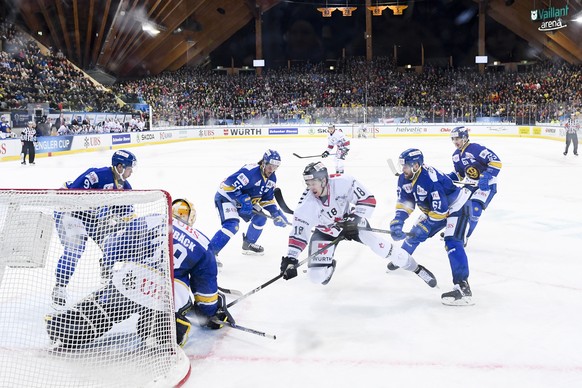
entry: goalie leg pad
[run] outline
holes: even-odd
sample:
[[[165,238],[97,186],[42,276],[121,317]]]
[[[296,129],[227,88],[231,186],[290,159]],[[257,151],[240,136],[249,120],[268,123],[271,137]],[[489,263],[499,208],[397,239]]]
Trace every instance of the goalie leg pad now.
[[[186,344],[189,334],[191,327],[191,323],[186,316],[176,312],[176,328],[177,342],[182,348]]]
[[[47,332],[52,341],[61,343],[64,347],[73,348],[93,341],[112,328],[113,323],[98,304],[94,297],[92,297],[82,302],[72,309],[62,313],[45,317]]]

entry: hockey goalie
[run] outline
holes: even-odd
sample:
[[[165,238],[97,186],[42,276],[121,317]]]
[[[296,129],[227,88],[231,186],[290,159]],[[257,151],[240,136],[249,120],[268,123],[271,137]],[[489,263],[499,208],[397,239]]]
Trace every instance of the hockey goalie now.
[[[153,214],[137,218],[128,223],[126,228],[108,237],[103,246],[103,265],[112,268],[110,277],[106,285],[89,295],[70,309],[45,316],[46,329],[49,336],[56,346],[68,349],[78,349],[99,339],[112,329],[115,324],[122,323],[130,327],[129,331],[136,333],[148,346],[158,346],[173,342],[172,315],[163,312],[172,311],[171,302],[171,287],[165,279],[171,278],[165,273],[167,269],[168,246],[167,223],[167,217],[157,214]],[[137,314],[137,323],[131,320]]]

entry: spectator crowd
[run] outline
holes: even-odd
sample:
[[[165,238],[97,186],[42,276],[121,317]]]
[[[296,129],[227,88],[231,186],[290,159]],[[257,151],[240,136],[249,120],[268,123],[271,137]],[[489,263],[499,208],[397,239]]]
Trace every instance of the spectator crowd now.
[[[431,68],[425,66],[422,72],[407,72],[395,67],[389,58],[377,58],[370,62],[360,58],[348,58],[336,64],[333,70],[323,63],[301,65],[285,69],[264,69],[261,74],[248,73],[232,75],[206,68],[183,67],[179,70],[145,78],[115,83],[111,91],[97,87],[59,53],[42,54],[36,43],[5,23],[1,28],[4,50],[0,52],[0,100],[3,110],[22,109],[32,102],[49,103],[53,110],[113,112],[124,110],[118,105],[116,96],[131,96],[151,105],[153,126],[173,126],[252,123],[259,124],[294,122],[376,122],[397,117],[409,122],[475,122],[480,117],[496,117],[500,121],[524,123],[562,121],[582,111],[582,66],[549,61],[533,64],[525,71],[479,73],[476,69]]]

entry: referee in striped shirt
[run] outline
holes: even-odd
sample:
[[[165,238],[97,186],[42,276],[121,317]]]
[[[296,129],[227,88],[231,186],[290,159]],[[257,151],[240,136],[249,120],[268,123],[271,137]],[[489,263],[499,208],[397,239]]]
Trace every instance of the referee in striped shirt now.
[[[29,158],[29,164],[34,165],[35,155],[35,148],[34,143],[38,142],[37,141],[37,137],[36,124],[34,121],[29,121],[26,128],[23,129],[21,133],[22,151],[22,160],[21,164],[26,165],[26,156],[28,152]]]
[[[576,126],[573,125],[567,122],[564,126],[566,131],[566,146],[565,150],[564,155],[567,155],[570,144],[571,143],[573,143],[573,152],[575,156],[578,156],[578,141],[577,130]]]

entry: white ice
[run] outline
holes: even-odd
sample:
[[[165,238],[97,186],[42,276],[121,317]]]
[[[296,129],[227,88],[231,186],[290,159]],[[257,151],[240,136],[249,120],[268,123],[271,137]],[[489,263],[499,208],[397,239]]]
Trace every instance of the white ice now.
[[[436,236],[421,245],[413,256],[435,273],[440,287],[433,290],[409,271],[386,272],[386,260],[375,256],[366,246],[351,242],[340,243],[336,255],[338,265],[332,281],[325,286],[311,284],[303,273],[291,281],[279,280],[230,308],[239,325],[277,335],[276,341],[229,328],[213,331],[194,328],[185,350],[192,362],[192,373],[186,387],[399,387],[582,387],[582,259],[580,254],[582,242],[582,181],[582,158],[562,155],[564,143],[537,139],[476,137],[471,140],[491,147],[504,162],[498,185],[499,192],[483,216],[467,248],[471,272],[470,281],[476,305],[468,307],[442,306],[439,294],[451,290],[451,274],[443,242]],[[174,197],[185,196],[197,205],[197,227],[210,237],[220,228],[212,199],[220,181],[245,163],[257,162],[268,147],[280,151],[284,162],[277,172],[278,182],[290,207],[295,206],[303,188],[301,171],[312,159],[298,159],[291,154],[320,154],[325,148],[325,139],[271,139],[198,141],[132,148],[140,161],[130,181],[135,189],[165,189]],[[354,139],[345,170],[373,191],[379,204],[371,221],[373,227],[387,229],[394,212],[396,180],[385,162],[410,146],[422,149],[427,163],[449,173],[453,146],[447,136],[370,139]],[[277,275],[281,257],[286,254],[288,229],[277,228],[269,221],[259,242],[266,248],[263,258],[241,255],[242,232],[236,235],[219,256],[225,267],[219,275],[219,285],[247,292]],[[36,166],[22,166],[17,162],[0,163],[1,186],[7,188],[57,188],[90,167],[108,166],[112,151],[37,159]],[[333,170],[332,158],[324,161]]]

